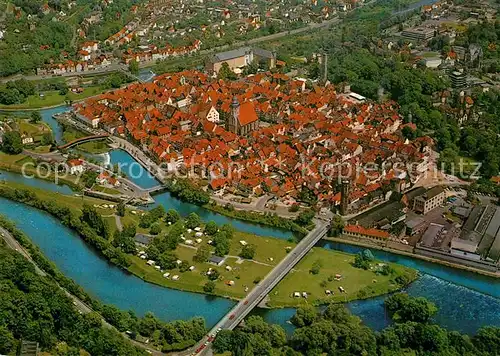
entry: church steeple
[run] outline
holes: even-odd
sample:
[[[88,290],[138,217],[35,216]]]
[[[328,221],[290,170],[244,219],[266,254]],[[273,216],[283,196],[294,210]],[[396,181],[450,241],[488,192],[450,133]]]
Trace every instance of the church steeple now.
[[[240,109],[240,105],[238,100],[236,96],[233,96],[233,99],[231,104],[231,108],[232,114],[229,120],[228,127],[228,131],[238,134],[239,119]]]

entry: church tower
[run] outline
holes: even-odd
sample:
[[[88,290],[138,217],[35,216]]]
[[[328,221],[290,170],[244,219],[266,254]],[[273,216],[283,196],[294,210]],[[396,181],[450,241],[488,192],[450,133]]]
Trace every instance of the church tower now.
[[[238,100],[236,96],[234,96],[231,105],[231,116],[229,117],[227,130],[236,134],[238,134],[239,127],[239,117],[240,105]]]
[[[349,189],[350,181],[346,179],[342,181],[341,186],[341,195],[340,214],[343,216],[347,215],[349,204]]]

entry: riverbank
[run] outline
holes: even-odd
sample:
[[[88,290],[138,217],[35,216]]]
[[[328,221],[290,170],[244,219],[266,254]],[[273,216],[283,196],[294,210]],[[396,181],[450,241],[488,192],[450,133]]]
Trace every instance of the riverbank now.
[[[208,294],[235,300],[244,298],[251,288],[269,273],[288,252],[294,248],[296,244],[280,239],[267,238],[236,231],[231,239],[229,252],[222,266],[216,266],[207,262],[198,262],[195,257],[200,248],[212,249],[205,235],[203,241],[195,246],[191,244],[179,244],[173,252],[179,261],[185,261],[188,267],[192,265],[192,270],[181,270],[177,268],[161,271],[146,263],[144,259],[128,254],[111,253],[98,248],[109,260],[145,281],[165,287],[191,292],[207,294],[204,288],[208,281],[206,273],[209,269],[216,270],[219,276],[214,282],[214,289]],[[321,283],[336,274],[349,277],[348,287],[342,297],[332,296],[331,301],[351,301],[361,298],[377,296],[391,292],[404,286],[393,282],[401,274],[413,275],[413,278],[407,278],[408,283],[415,279],[417,274],[411,274],[410,270],[393,266],[394,274],[376,277],[377,281],[373,282],[374,276],[373,272],[355,268],[351,264],[355,256],[316,249],[309,254],[304,262],[299,263],[296,269],[303,280],[307,280],[307,274],[310,269],[310,261],[322,260],[325,267],[310,280],[310,284],[302,284],[302,292],[308,291],[308,298],[306,302],[320,304],[327,301],[324,296],[326,287]],[[57,210],[67,208],[71,211],[72,219],[79,216],[85,203],[97,206],[96,210],[102,215],[109,216],[106,220],[109,224],[113,224],[112,231],[116,230],[114,211],[99,208],[104,204],[101,200],[60,195],[55,201],[51,196],[52,194],[10,182],[2,185],[2,195],[8,199],[25,194],[17,194],[15,189],[33,193],[29,202],[16,198],[19,202],[35,206],[50,206]],[[295,280],[287,279],[278,285],[277,290],[270,299],[273,307],[301,306],[305,300],[295,298],[292,293],[288,293],[296,284]],[[239,258],[244,245],[255,246],[255,253],[252,259]],[[138,223],[140,213],[132,214],[128,211],[124,219],[128,223]],[[184,230],[185,239],[195,239],[194,232]],[[169,229],[164,225],[164,234],[168,235]],[[169,278],[163,276],[167,270],[170,274]],[[102,243],[91,239],[93,245]],[[9,194],[4,194],[5,189],[11,190]],[[37,201],[45,202],[40,205]],[[170,276],[179,276],[175,279]],[[84,237],[86,241],[90,238]]]
[[[35,162],[30,156],[24,154],[12,155],[7,155],[0,151],[0,182],[2,179],[2,170],[5,171],[15,173],[21,175],[25,174],[29,176],[29,179],[38,179],[58,185],[65,185],[76,191],[80,191],[82,187],[78,184],[76,176],[66,175],[64,177],[56,176],[52,170],[48,170],[45,168],[41,167],[37,169]]]
[[[74,280],[92,295],[105,303],[118,306],[122,310],[132,310],[143,317],[150,310],[163,321],[187,319],[197,316],[205,318],[208,327],[213,326],[235,304],[228,299],[206,296],[202,294],[185,292],[148,283],[108,263],[84,243],[83,240],[48,214],[25,205],[0,198],[0,213],[12,220],[22,229],[49,259],[54,262],[63,273]],[[423,261],[372,249],[373,254],[377,260],[396,263],[420,271],[421,277],[404,289],[411,296],[427,298],[439,306],[439,312],[435,319],[438,324],[444,327],[470,334],[474,333],[483,325],[500,325],[500,297],[497,279],[481,276]],[[382,303],[387,296],[347,302],[347,307],[367,325],[375,330],[380,330],[389,325]],[[294,331],[288,322],[295,312],[292,307],[279,309],[255,309],[254,314],[263,316],[267,322],[282,325],[290,335]],[[338,243],[328,242],[322,247],[352,254],[362,252],[364,248]]]
[[[292,232],[304,235],[308,233],[307,229],[300,226],[290,219],[282,217],[276,214],[265,213],[252,210],[247,210],[229,209],[226,207],[216,203],[217,204],[205,204],[203,207],[214,212],[224,215],[230,218],[246,221],[253,223],[275,227],[281,229],[291,230]]]
[[[500,279],[500,272],[492,272],[475,268],[473,267],[457,264],[442,260],[430,257],[412,253],[400,250],[393,248],[386,247],[375,244],[369,243],[364,243],[359,241],[355,241],[348,239],[339,238],[333,237],[326,237],[325,240],[335,242],[357,246],[376,249],[382,251],[388,252],[400,255],[418,259],[429,262],[439,264],[445,266],[478,274],[489,277],[498,278]]]
[[[125,329],[131,330],[123,324],[124,320],[119,320],[126,315],[130,318],[130,311],[122,311],[116,310],[114,306],[108,306],[91,296],[72,280],[60,272],[57,267],[45,257],[38,247],[33,244],[27,235],[17,228],[15,224],[4,217],[0,213],[0,230],[5,230],[2,232],[2,237],[6,244],[18,252],[30,262],[34,265],[36,271],[39,275],[50,279],[72,300],[75,307],[79,312],[85,314],[94,313],[101,319],[102,325],[106,328],[112,329],[121,335],[133,345],[147,351],[149,353],[157,356],[164,355],[161,351],[147,344],[147,339],[139,335],[131,337],[130,331],[125,332]],[[183,350],[193,345],[196,340],[187,340],[183,343],[178,343],[179,347],[170,347],[170,350]],[[186,322],[193,323],[197,323],[194,319]],[[8,240],[13,238],[13,242]]]

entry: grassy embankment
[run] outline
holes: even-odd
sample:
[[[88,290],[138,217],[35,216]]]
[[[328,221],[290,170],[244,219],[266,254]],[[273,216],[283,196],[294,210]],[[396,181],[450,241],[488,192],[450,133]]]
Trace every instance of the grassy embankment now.
[[[21,174],[24,172],[28,175],[52,182],[56,182],[56,177],[52,170],[49,172],[42,166],[36,168],[35,161],[31,157],[23,154],[11,155],[6,154],[0,151],[0,170],[4,170]],[[77,177],[72,175],[67,175],[64,177],[57,177],[58,184],[67,185],[75,189],[79,187]],[[1,174],[0,179],[1,181]]]
[[[202,244],[194,246],[179,245],[174,252],[180,260],[185,260],[195,267],[194,271],[181,272],[177,269],[170,271],[171,275],[179,275],[179,280],[175,281],[163,277],[163,273],[146,264],[146,261],[131,255],[132,264],[129,268],[130,272],[146,281],[167,287],[189,291],[203,293],[203,287],[208,280],[204,273],[210,268],[217,270],[222,277],[216,282],[215,295],[236,299],[244,298],[246,286],[251,289],[257,281],[263,278],[287,253],[287,249],[293,248],[295,244],[284,240],[257,236],[236,231],[232,240],[230,252],[225,264],[219,267],[206,263],[193,263],[193,257],[196,253],[196,248],[207,243],[209,238],[204,235]],[[306,303],[318,304],[330,301],[346,301],[384,294],[400,288],[393,280],[400,274],[408,275],[410,281],[416,278],[416,272],[407,268],[391,264],[394,270],[393,275],[385,276],[373,272],[355,268],[351,264],[355,257],[344,253],[315,248],[296,267],[292,273],[283,280],[271,294],[270,303],[273,307],[296,306]],[[116,229],[114,209],[99,208],[110,203],[96,198],[68,196],[60,194],[54,199],[54,193],[24,186],[18,183],[8,182],[3,184],[11,188],[32,189],[41,199],[52,200],[79,213],[84,202],[99,207],[98,211],[103,215],[113,231]],[[242,260],[237,257],[242,248],[240,240],[256,246],[256,253],[253,260]],[[134,208],[135,216],[130,209],[122,219],[123,224],[138,223],[139,216],[143,212]],[[323,267],[317,275],[310,274],[311,265],[319,259]],[[308,292],[308,299],[292,297],[295,291]],[[341,282],[327,280],[334,274],[342,274]],[[325,296],[326,288],[336,293],[330,297]],[[168,232],[168,226],[162,222],[162,233]],[[346,293],[342,294],[338,293],[338,286],[345,288]],[[195,238],[185,232],[186,239]],[[227,285],[227,281],[234,281],[234,286]],[[146,229],[138,229],[139,232],[147,233]],[[230,266],[232,271],[226,270],[226,266]]]

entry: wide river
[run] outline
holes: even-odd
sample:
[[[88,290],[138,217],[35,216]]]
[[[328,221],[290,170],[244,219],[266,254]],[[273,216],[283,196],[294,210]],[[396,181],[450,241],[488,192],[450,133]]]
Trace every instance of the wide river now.
[[[196,316],[205,317],[208,326],[212,325],[229,310],[233,302],[222,298],[212,297],[160,287],[147,283],[136,277],[126,273],[103,260],[75,234],[45,213],[24,205],[0,198],[0,214],[7,216],[37,244],[45,255],[56,264],[63,273],[73,279],[87,291],[105,303],[113,304],[124,310],[133,310],[141,316],[149,310],[163,320],[185,319]],[[434,321],[446,328],[473,334],[480,326],[487,325],[500,326],[500,280],[446,267],[412,258],[384,252],[374,251],[375,256],[381,260],[394,262],[417,269],[423,275],[406,289],[411,296],[424,296],[440,307]],[[214,220],[218,223],[230,223],[238,229],[260,235],[278,238],[288,238],[292,235],[288,232],[231,219],[198,207],[183,203],[166,193],[155,196],[156,204],[163,204],[167,208],[174,208],[184,214],[195,211],[205,220]],[[384,297],[347,303],[348,308],[368,325],[378,330],[388,325],[388,319],[383,307]],[[56,194],[73,194],[69,188],[40,180],[27,179],[13,173],[0,172],[0,180],[11,180],[32,186],[52,191]],[[293,308],[274,310],[256,310],[255,313],[263,315],[267,321],[280,324],[290,331],[291,327],[287,322],[294,312]],[[123,151],[112,151],[109,156],[111,163],[132,163],[133,159]],[[357,254],[360,248],[344,244],[322,243],[323,247]],[[60,108],[42,112],[43,119],[59,131],[57,122],[49,117],[55,112],[64,110]],[[145,187],[155,183],[153,177],[142,178],[135,182]]]

